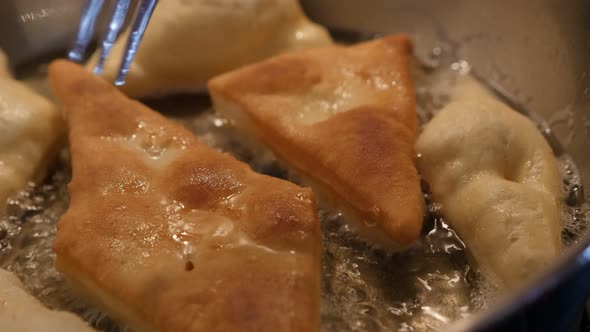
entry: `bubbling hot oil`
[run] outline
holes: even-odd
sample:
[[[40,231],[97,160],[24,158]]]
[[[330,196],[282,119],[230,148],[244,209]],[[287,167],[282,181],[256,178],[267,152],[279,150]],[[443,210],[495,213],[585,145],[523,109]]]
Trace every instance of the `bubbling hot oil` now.
[[[52,249],[55,236],[57,220],[67,209],[69,202],[67,187],[71,173],[69,160],[68,156],[64,153],[50,176],[40,185],[29,184],[27,189],[18,194],[9,202],[6,215],[0,217],[0,267],[11,271],[21,279],[28,291],[34,295],[43,303],[52,308],[59,310],[66,310],[76,313],[100,330],[118,332],[128,331],[126,328],[115,323],[99,310],[78,297],[71,289],[63,277],[54,267],[55,255]]]
[[[340,215],[334,211],[319,211],[323,236],[321,315],[321,330],[326,332],[337,331],[411,331],[440,330],[442,326],[486,307],[496,292],[495,286],[467,263],[464,244],[439,213],[439,206],[431,200],[425,188],[427,207],[421,239],[407,251],[391,255],[374,249],[361,241],[344,224]],[[51,176],[40,186],[31,185],[12,200],[5,216],[0,217],[0,266],[14,272],[25,284],[29,291],[50,307],[77,313],[100,330],[109,331],[127,331],[125,327],[115,323],[97,309],[76,296],[53,266],[55,256],[51,249],[55,234],[55,226],[59,217],[67,208],[69,199],[66,186],[70,173],[68,156],[64,155]],[[250,165],[259,172],[287,179],[288,173],[269,155],[253,154],[242,145],[225,120],[215,115],[201,97],[175,97],[167,101],[150,101],[151,106],[181,122],[198,135],[202,141],[220,150],[229,152]],[[468,64],[463,61],[445,63],[439,59],[440,52],[433,51],[439,67],[414,66],[418,116],[424,125],[449,100],[448,93],[455,76],[468,70]],[[590,209],[583,191],[579,172],[570,157],[566,154],[557,156],[562,173],[565,201],[563,205],[563,246],[574,244],[590,222]],[[196,115],[195,109],[205,110]]]

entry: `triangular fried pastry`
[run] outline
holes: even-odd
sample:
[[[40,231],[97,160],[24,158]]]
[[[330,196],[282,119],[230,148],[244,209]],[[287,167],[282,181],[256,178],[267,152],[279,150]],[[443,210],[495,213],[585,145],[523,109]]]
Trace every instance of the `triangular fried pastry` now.
[[[316,331],[319,325],[320,231],[312,192],[285,181],[253,172],[248,165],[199,143],[192,133],[139,103],[129,99],[108,83],[72,63],[60,60],[50,65],[49,74],[56,95],[64,104],[68,121],[73,174],[69,189],[71,200],[69,209],[59,221],[54,250],[57,255],[56,266],[83,292],[113,315],[141,331]]]
[[[8,271],[0,269],[0,325],[3,331],[34,332],[42,331],[47,332],[90,332],[95,330],[82,320],[82,319],[71,313],[67,312],[52,310],[46,307],[33,296],[27,292],[22,283],[17,277]]]
[[[419,237],[423,215],[423,198],[415,165],[413,147],[417,133],[417,121],[414,95],[409,66],[412,46],[410,40],[405,35],[395,35],[352,46],[335,46],[283,55],[218,76],[208,83],[216,110],[225,116],[253,142],[261,142],[272,150],[277,157],[295,171],[319,194],[323,201],[335,206],[350,215],[348,219],[364,238],[384,248],[393,249],[410,243]]]
[[[187,90],[202,89],[208,79],[218,74],[288,51],[331,44],[331,38],[324,28],[310,21],[303,12],[298,0],[161,0],[155,9],[130,70],[126,83],[120,89],[130,96],[141,97],[166,94]],[[129,29],[114,44],[111,56],[107,58],[103,75],[109,80],[114,80],[118,72],[129,34]],[[99,49],[89,61],[89,67],[93,68],[99,57]]]
[[[42,180],[49,165],[61,146],[64,126],[59,109],[50,101],[38,94],[25,84],[14,79],[7,70],[5,57],[0,49],[0,213],[4,212],[7,199],[18,191],[23,189],[29,181],[35,181]]]

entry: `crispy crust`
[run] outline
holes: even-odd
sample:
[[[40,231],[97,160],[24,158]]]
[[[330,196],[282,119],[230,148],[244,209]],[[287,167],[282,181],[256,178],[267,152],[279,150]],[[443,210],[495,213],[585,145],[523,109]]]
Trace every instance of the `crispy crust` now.
[[[310,191],[284,181],[255,173],[245,164],[200,144],[190,132],[137,102],[128,99],[106,82],[65,61],[56,61],[50,67],[50,79],[56,94],[64,104],[68,119],[74,178],[69,186],[71,198],[70,208],[60,220],[54,250],[58,257],[58,268],[98,302],[133,326],[162,331],[316,331],[319,323],[320,234],[313,195]]]
[[[419,237],[423,215],[423,199],[415,166],[413,146],[417,135],[417,122],[415,110],[415,98],[411,80],[409,64],[412,47],[409,38],[403,34],[388,37],[350,47],[336,46],[284,55],[219,76],[211,80],[208,85],[217,111],[229,117],[238,128],[254,135],[271,148],[276,155],[291,167],[320,186],[323,192],[331,193],[331,200],[344,204],[344,208],[355,211],[365,222],[356,223],[370,232],[377,228],[384,232],[393,243],[403,245],[411,243]],[[397,247],[386,243],[379,244],[387,248]]]

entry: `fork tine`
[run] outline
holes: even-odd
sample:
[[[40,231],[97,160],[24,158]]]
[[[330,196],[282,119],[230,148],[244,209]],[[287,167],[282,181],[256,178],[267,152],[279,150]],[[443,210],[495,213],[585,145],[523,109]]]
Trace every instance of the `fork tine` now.
[[[122,62],[116,79],[114,84],[119,86],[124,84],[132,61],[134,58],[148,23],[158,0],[141,0],[135,20],[133,23],[131,33],[127,42]]]
[[[71,61],[78,62],[82,61],[87,47],[93,36],[96,22],[105,0],[88,0],[83,10],[76,40],[72,49],[68,54],[68,57]]]
[[[99,74],[103,71],[104,63],[109,54],[112,47],[125,21],[127,14],[130,2],[130,0],[118,0],[114,10],[102,43],[102,47],[99,59],[97,64],[94,69],[94,74]]]

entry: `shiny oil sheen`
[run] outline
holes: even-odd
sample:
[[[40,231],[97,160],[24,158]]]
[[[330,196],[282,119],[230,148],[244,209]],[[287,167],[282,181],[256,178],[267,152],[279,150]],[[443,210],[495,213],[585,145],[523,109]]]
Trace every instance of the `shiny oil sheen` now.
[[[496,296],[496,286],[469,265],[464,244],[438,213],[439,207],[424,192],[428,205],[421,240],[404,253],[390,254],[375,249],[359,240],[345,225],[339,212],[319,210],[323,234],[322,296],[321,315],[321,331],[412,331],[435,330],[484,308]],[[55,225],[60,215],[67,209],[68,197],[66,186],[70,176],[69,159],[65,150],[58,165],[50,177],[43,184],[30,186],[10,202],[7,215],[0,218],[0,266],[16,273],[24,282],[28,289],[50,307],[74,311],[100,329],[107,331],[122,331],[126,328],[118,325],[101,312],[72,293],[62,276],[53,267],[54,256],[51,247],[55,234]],[[199,136],[202,141],[218,149],[228,152],[249,163],[256,171],[288,179],[288,171],[280,167],[271,155],[254,155],[239,144],[226,120],[214,114],[204,96],[184,95],[155,100],[146,100],[148,105],[185,125]],[[455,76],[468,73],[470,65],[465,61],[455,61],[450,54],[435,48],[414,70],[419,117],[423,125],[449,100],[447,94]],[[584,199],[580,173],[568,154],[561,154],[558,158],[563,177],[563,188],[566,200],[563,206],[563,240],[565,247],[575,243],[590,220],[590,210]]]

